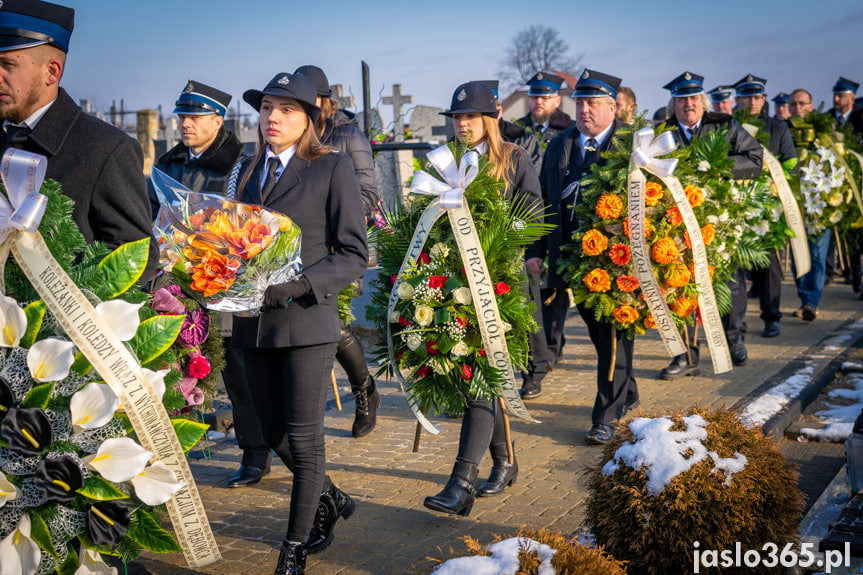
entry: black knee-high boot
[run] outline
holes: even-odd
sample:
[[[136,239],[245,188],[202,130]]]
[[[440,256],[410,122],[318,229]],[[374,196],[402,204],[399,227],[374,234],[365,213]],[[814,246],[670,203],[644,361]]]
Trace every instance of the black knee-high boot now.
[[[356,438],[368,435],[376,427],[376,413],[381,401],[374,379],[369,373],[361,344],[348,325],[341,330],[341,339],[338,344],[336,358],[347,374],[355,400],[355,418],[352,428],[352,436]]]
[[[513,464],[509,463],[506,443],[491,443],[490,450],[493,460],[493,466],[489,478],[477,489],[477,496],[484,497],[494,496],[503,492],[505,488],[515,483],[518,475],[518,465],[517,460],[513,456]]]
[[[475,500],[475,489],[474,485],[478,472],[478,468],[476,464],[457,459],[451,475],[443,490],[436,495],[427,497],[424,501],[424,506],[436,511],[464,516],[469,516]]]

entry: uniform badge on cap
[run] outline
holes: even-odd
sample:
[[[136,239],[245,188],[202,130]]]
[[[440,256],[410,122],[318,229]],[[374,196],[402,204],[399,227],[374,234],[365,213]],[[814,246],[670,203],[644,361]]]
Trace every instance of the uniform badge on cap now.
[[[457,96],[457,101],[461,102],[465,100],[467,96],[466,90],[462,89]]]
[[[284,76],[278,80],[278,84],[283,85],[288,85],[290,82],[290,78],[286,75]]]
[[[692,78],[690,73],[686,72],[684,75],[684,79],[687,80],[691,80]]]
[[[543,78],[543,76],[541,72],[539,73],[537,73],[535,77],[537,81],[538,80],[542,80]]]
[[[586,70],[585,70],[581,77],[582,79],[586,79],[590,77],[589,72]]]

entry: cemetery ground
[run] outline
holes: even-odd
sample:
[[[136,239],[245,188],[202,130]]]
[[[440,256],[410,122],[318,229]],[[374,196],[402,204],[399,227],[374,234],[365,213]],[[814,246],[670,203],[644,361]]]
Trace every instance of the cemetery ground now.
[[[469,518],[434,513],[422,506],[424,497],[439,492],[449,476],[457,447],[460,419],[441,417],[431,419],[442,431],[436,436],[423,432],[417,452],[413,451],[416,423],[396,382],[378,379],[382,400],[376,431],[361,440],[351,438],[354,404],[345,374],[336,366],[342,411],[331,397],[326,414],[328,472],[335,484],[352,496],[358,505],[352,518],[337,523],[334,542],[327,550],[309,557],[307,573],[317,575],[383,575],[416,573],[429,556],[446,557],[449,548],[463,549],[462,537],[469,535],[486,544],[496,536],[508,537],[524,525],[574,534],[583,529],[584,465],[598,454],[598,449],[584,444],[595,392],[595,356],[583,322],[572,307],[566,328],[567,343],[563,359],[543,382],[543,395],[525,404],[539,424],[511,420],[520,471],[516,482],[498,497],[478,499]],[[635,366],[642,404],[634,413],[652,416],[697,405],[748,407],[751,416],[776,437],[787,457],[801,467],[799,485],[806,497],[807,515],[802,523],[811,541],[820,539],[850,494],[845,480],[843,445],[783,438],[783,434],[847,361],[863,362],[863,304],[846,284],[827,285],[816,321],[808,323],[790,315],[799,305],[793,283],[787,277],[783,287],[781,336],[769,339],[762,338],[757,299],[750,299],[747,314],[749,363],[727,374],[713,375],[707,352],[702,352],[701,376],[671,381],[658,380],[658,373],[669,361],[656,334],[637,338]],[[190,574],[270,575],[278,557],[278,547],[287,528],[291,474],[275,460],[270,474],[252,488],[226,489],[226,481],[238,469],[241,452],[233,438],[216,434],[206,447],[191,452],[191,466],[223,559],[219,562],[199,569],[188,568],[182,555],[146,554],[138,561],[157,575]],[[480,467],[480,479],[486,477],[492,462],[487,456]]]

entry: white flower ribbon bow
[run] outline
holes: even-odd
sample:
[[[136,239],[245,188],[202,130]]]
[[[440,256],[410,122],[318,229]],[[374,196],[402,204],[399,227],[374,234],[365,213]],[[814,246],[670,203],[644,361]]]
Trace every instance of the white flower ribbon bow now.
[[[0,161],[0,174],[8,196],[0,195],[0,242],[15,229],[34,233],[37,229],[45,212],[47,197],[39,193],[47,168],[47,157],[12,148],[8,148]]]
[[[677,147],[677,142],[670,131],[666,131],[655,137],[653,128],[647,127],[637,131],[634,136],[632,159],[636,165],[659,177],[667,177],[672,175],[676,169],[679,160],[673,158],[663,159],[657,157],[673,152]]]
[[[479,173],[479,154],[474,151],[467,152],[463,157],[461,162],[457,165],[451,150],[445,145],[437,148],[428,153],[427,157],[439,174],[444,178],[443,182],[426,172],[419,170],[415,172],[411,186],[411,192],[422,194],[439,196],[441,207],[445,209],[458,209],[464,206],[463,198],[465,190],[473,181]]]

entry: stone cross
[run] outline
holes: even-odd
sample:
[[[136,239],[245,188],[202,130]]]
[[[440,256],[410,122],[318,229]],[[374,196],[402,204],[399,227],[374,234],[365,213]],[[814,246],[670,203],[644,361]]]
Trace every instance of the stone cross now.
[[[383,104],[393,105],[394,127],[394,142],[404,142],[404,118],[402,110],[402,104],[413,103],[413,95],[403,95],[401,92],[402,84],[393,84],[393,95],[382,99]]]
[[[336,84],[331,86],[332,94],[331,99],[337,102],[340,109],[344,109],[353,108],[355,105],[355,100],[353,95],[343,95],[343,88],[341,84]]]

